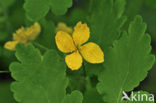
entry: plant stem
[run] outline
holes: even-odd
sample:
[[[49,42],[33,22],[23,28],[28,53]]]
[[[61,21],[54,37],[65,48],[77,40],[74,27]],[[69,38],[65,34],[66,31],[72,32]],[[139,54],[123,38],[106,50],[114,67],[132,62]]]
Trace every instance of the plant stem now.
[[[0,71],[0,73],[10,73],[10,71]]]
[[[84,75],[83,73],[84,77],[86,77],[86,72],[84,62],[83,65],[83,71]]]
[[[47,51],[48,49],[49,51],[49,49],[42,45],[37,43],[33,42],[34,45]]]
[[[89,14],[92,10],[93,0],[90,0],[89,5],[89,9],[88,7]]]

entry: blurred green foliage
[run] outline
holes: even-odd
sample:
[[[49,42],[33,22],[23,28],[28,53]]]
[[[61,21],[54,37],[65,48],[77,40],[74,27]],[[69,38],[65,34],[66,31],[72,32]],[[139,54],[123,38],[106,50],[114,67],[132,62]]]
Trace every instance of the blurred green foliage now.
[[[3,103],[16,103],[13,97],[13,95],[11,91],[10,90],[10,83],[12,82],[8,81],[1,81],[0,84],[0,101]]]
[[[131,21],[133,20],[136,15],[142,15],[143,21],[147,24],[147,28],[146,32],[151,35],[152,50],[156,55],[156,0],[44,0],[0,0],[0,71],[9,71],[9,65],[13,62],[17,61],[14,51],[9,51],[4,48],[4,43],[9,40],[12,40],[12,35],[16,30],[22,26],[28,26],[34,23],[32,21],[38,21],[41,26],[41,32],[35,41],[31,43],[41,52],[40,57],[49,49],[55,49],[62,58],[65,56],[57,50],[55,43],[55,36],[56,32],[55,29],[58,22],[63,22],[72,27],[79,21],[86,22],[89,26],[91,30],[91,36],[90,40],[95,42],[100,45],[104,52],[106,56],[105,60],[107,63],[107,59],[112,65],[112,63],[108,54],[110,55],[109,48],[116,45],[115,40],[120,41],[120,38],[122,38],[122,32],[127,30]],[[69,81],[68,85],[66,85],[67,89],[67,96],[64,91],[65,98],[61,98],[63,103],[73,103],[74,99],[78,103],[82,103],[82,98],[84,103],[104,103],[101,96],[106,94],[102,90],[102,95],[97,91],[96,86],[99,81],[97,78],[104,69],[102,64],[95,65],[91,64],[85,62],[80,70],[74,72],[67,69],[66,71],[67,77]],[[16,103],[13,98],[13,94],[10,90],[10,83],[13,82],[12,77],[17,80],[16,75],[7,77],[12,74],[8,73],[0,73],[0,103]],[[156,94],[156,63],[155,65],[148,74],[146,79],[136,88],[133,90],[139,91],[141,90]],[[21,90],[19,91],[17,87],[15,92],[21,95],[25,92]],[[38,82],[37,78],[33,78],[35,82]],[[25,69],[29,75],[29,73],[32,70],[27,71],[26,67]],[[16,95],[16,101],[20,99]],[[144,46],[142,42],[139,47]],[[49,63],[45,66],[53,65]],[[107,79],[110,80],[109,78],[114,77],[114,75],[110,77]],[[23,86],[18,85],[20,89]],[[114,65],[117,65],[115,61],[114,60]],[[19,71],[12,71],[13,73]],[[23,60],[28,56],[26,55]],[[19,74],[21,77],[22,72]],[[136,28],[139,26],[133,26]],[[25,51],[26,54],[29,51]],[[116,52],[120,54],[120,51]],[[52,74],[48,76],[55,75],[51,73]],[[21,48],[17,50],[22,50]],[[81,97],[83,93],[83,98]],[[150,44],[145,42],[146,44]],[[125,59],[123,62],[127,60]],[[137,69],[139,70],[143,68]],[[119,73],[123,73],[122,71]],[[106,83],[102,88],[106,85]],[[110,92],[108,88],[108,92]],[[126,51],[125,54],[126,57]],[[16,67],[13,68],[16,69]],[[65,92],[65,86],[64,89]]]

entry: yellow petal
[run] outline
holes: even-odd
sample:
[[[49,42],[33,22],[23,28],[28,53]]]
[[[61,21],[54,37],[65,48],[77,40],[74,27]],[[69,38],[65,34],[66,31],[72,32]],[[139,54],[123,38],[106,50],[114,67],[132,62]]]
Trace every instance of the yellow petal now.
[[[5,43],[4,48],[9,49],[7,50],[13,51],[14,50],[16,45],[17,45],[18,41],[9,41]]]
[[[73,41],[72,37],[67,33],[62,31],[61,31],[57,32],[57,33],[55,37],[56,44],[59,50],[65,53],[69,53],[74,51],[75,49],[76,51],[76,48]]]
[[[17,32],[13,34],[13,39],[14,41],[18,41],[24,43],[26,43],[28,40],[26,35],[25,34],[26,31],[24,27],[22,27],[16,31]]]
[[[58,31],[62,31],[66,32],[70,34],[72,34],[73,31],[72,28],[68,27],[65,23],[60,23],[62,22],[58,23],[57,27],[56,28],[57,33]]]
[[[88,43],[80,47],[80,52],[86,61],[90,63],[100,63],[104,62],[104,54],[100,47],[96,44],[91,42],[89,43]]]
[[[22,27],[16,31],[17,32],[13,34],[13,40],[18,41],[23,43],[27,43],[29,39],[30,40],[34,40],[39,34],[41,30],[41,29],[40,25],[36,22],[37,23],[33,23],[35,24],[30,27],[26,28]]]
[[[78,51],[73,52],[72,54],[70,54],[65,57],[65,61],[68,67],[72,70],[78,70],[82,65],[82,58]]]
[[[90,36],[90,31],[88,26],[86,25],[88,24],[83,24],[80,22],[78,22],[74,28],[74,30],[73,35],[72,35],[76,45],[80,46],[82,44],[88,41],[88,40]]]
[[[28,38],[28,40],[33,40],[38,36],[41,31],[41,27],[40,27],[39,23],[35,22],[34,25],[28,28],[26,28],[26,33],[25,33]]]

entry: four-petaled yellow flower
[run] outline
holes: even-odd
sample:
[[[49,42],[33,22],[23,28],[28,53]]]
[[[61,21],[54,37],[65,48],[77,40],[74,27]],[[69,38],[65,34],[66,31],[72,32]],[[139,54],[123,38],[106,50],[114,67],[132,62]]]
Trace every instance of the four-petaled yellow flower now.
[[[83,43],[87,42],[90,36],[90,31],[88,26],[86,25],[88,24],[83,24],[80,22],[78,22],[74,28],[72,35],[69,34],[63,31],[58,31],[55,37],[56,43],[57,46],[60,51],[64,53],[72,53],[68,55],[66,55],[65,60],[66,63],[68,67],[72,70],[78,70],[82,65],[83,60],[82,57],[88,62],[91,63],[100,63],[104,62],[104,54],[100,47],[96,44],[92,42],[90,42],[85,44]]]
[[[35,22],[34,25],[30,26],[32,27],[26,28],[22,27],[16,31],[17,32],[13,34],[13,41],[9,41],[5,43],[4,48],[5,48],[12,51],[13,50],[15,49],[16,44],[20,42],[26,44],[31,40],[33,40],[37,37],[41,30],[41,28],[39,24],[40,23]]]

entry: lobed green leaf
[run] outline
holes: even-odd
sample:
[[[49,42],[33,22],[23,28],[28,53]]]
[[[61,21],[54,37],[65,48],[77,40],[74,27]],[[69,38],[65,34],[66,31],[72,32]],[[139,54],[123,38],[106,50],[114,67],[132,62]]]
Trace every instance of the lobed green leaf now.
[[[125,5],[125,0],[98,0],[100,1],[93,0],[93,6],[91,15],[88,19],[89,24],[91,32],[91,36],[90,40],[93,41],[95,41],[101,47],[104,52],[105,55],[107,55],[107,51],[109,47],[113,45],[113,42],[119,38],[120,34],[120,30],[127,18],[122,15],[124,11]],[[102,65],[96,65],[92,66],[91,64],[87,64],[86,66],[86,70],[91,73],[92,72],[91,76],[92,75],[96,75],[103,69]],[[106,57],[105,60],[107,59]],[[96,67],[97,69],[94,68]]]
[[[124,32],[122,36],[119,40],[115,42],[113,46],[105,57],[107,61],[106,60],[103,66],[106,68],[100,74],[98,78],[99,79],[99,83],[97,87],[99,93],[104,95],[103,100],[109,103],[122,103],[121,98],[123,90],[124,91],[128,92],[133,90],[133,89],[139,85],[140,81],[144,80],[147,75],[148,71],[152,68],[152,66],[154,63],[155,59],[154,55],[150,55],[151,49],[151,45],[150,47],[151,40],[149,35],[144,33],[146,29],[146,25],[147,24],[143,23],[141,16],[136,16],[133,22],[131,22],[129,27],[128,32]]]
[[[74,91],[70,94],[72,95],[69,95],[65,96],[65,97],[62,101],[61,103],[82,103],[83,97],[81,93],[82,92],[76,91]]]
[[[26,46],[23,44],[18,44],[16,50],[16,57],[18,58],[19,62],[12,63],[10,67],[11,74],[12,76],[15,80],[15,82],[13,82],[11,86],[11,90],[14,92],[14,96],[18,103],[61,103],[62,99],[66,96],[66,89],[68,81],[68,80],[65,74],[66,68],[64,61],[61,61],[60,57],[54,50],[50,50],[45,53],[43,57],[38,50],[31,45],[30,44]]]
[[[57,15],[64,15],[67,11],[68,8],[72,6],[72,0],[25,0],[24,8],[26,12],[27,16],[30,20],[35,21],[39,20],[44,17],[47,16],[45,15],[49,12],[50,8],[54,14]]]

